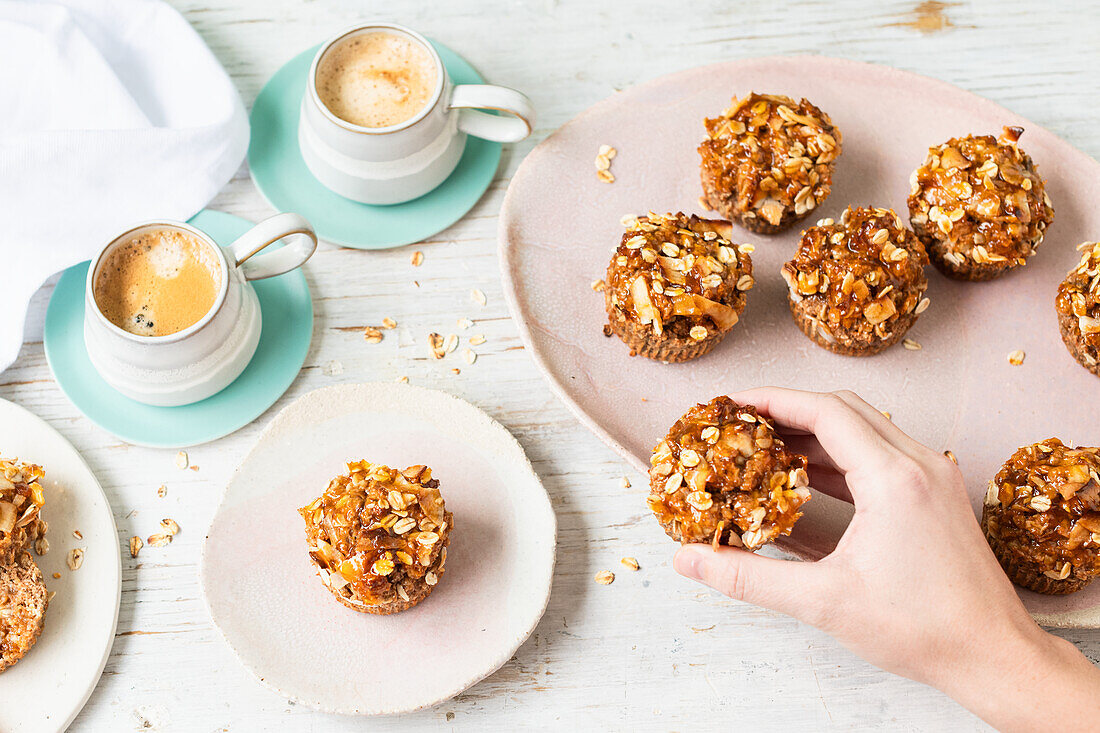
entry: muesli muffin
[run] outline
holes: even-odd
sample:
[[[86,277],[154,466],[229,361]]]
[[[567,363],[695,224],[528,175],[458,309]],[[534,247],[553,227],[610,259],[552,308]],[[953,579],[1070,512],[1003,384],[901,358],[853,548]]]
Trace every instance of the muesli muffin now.
[[[711,351],[738,321],[745,307],[747,291],[754,285],[749,245],[734,245],[729,239],[732,227],[728,221],[702,219],[682,213],[660,215],[650,212],[646,217],[624,217],[625,233],[608,266],[604,291],[609,323],[604,333],[614,333],[628,345],[631,354],[667,362],[680,362],[699,357]]]
[[[1056,307],[1062,339],[1072,355],[1089,371],[1100,377],[1100,243],[1085,242],[1078,247],[1084,252],[1080,263],[1071,271],[1060,285],[1056,296]]]
[[[46,531],[46,524],[39,517],[41,509],[45,502],[44,492],[40,482],[45,476],[41,466],[23,463],[18,460],[0,459],[0,563],[10,562],[17,552],[35,542]]]
[[[788,535],[801,514],[800,508],[810,497],[806,457],[790,451],[769,423],[750,405],[740,405],[727,396],[719,396],[707,403],[698,404],[678,420],[652,452],[650,472],[650,494],[646,502],[667,534],[678,542],[742,547],[753,551],[782,535]]]
[[[309,553],[324,584],[341,603],[355,610],[373,614],[388,615],[409,609],[428,596],[443,574],[453,521],[429,468],[420,464],[400,471],[379,464],[360,461],[348,463],[346,472],[332,479],[323,495],[299,510],[305,522]]]
[[[999,140],[991,135],[954,138],[939,146],[930,148],[926,160],[912,175],[908,205],[912,227],[925,246],[932,261],[945,275],[956,279],[977,281],[993,279],[1026,262],[1043,240],[1044,233],[1053,220],[1053,208],[1032,159],[1016,145],[1024,129],[1006,126]]]
[[[822,203],[829,194],[836,162],[841,152],[842,135],[825,113],[805,99],[798,102],[787,96],[759,94],[754,92],[741,99],[734,98],[730,107],[718,117],[704,120],[708,138],[699,145],[703,199],[710,209],[752,231],[767,234],[778,232],[802,218]]]
[[[1100,448],[1070,448],[1055,437],[1018,449],[1005,463],[990,483],[984,504],[981,524],[991,548],[1010,579],[1016,584],[1040,593],[1061,595],[1078,591],[1100,574]]]
[[[49,598],[41,573],[28,551],[18,549],[9,561],[0,566],[0,673],[25,656],[38,639],[42,631]]]
[[[923,246],[892,209],[848,207],[838,222],[826,218],[804,231],[795,257],[783,266],[781,273],[788,286],[788,303],[794,319],[804,333],[819,346],[839,354],[861,356],[875,354],[899,341],[930,303],[923,295],[928,285],[923,270],[928,261]]]

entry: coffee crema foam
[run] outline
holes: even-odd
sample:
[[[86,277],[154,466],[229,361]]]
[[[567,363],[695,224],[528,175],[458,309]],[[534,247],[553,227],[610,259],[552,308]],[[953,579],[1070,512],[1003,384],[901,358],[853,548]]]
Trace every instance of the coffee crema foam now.
[[[418,42],[405,36],[384,32],[371,32],[353,36],[336,44],[326,52],[319,63],[316,78],[316,86],[321,102],[340,119],[358,126],[375,128],[392,126],[412,118],[426,106],[434,94],[437,83],[437,69],[432,55]]]
[[[182,331],[197,322],[213,307],[222,281],[217,258],[208,245],[186,232],[168,228],[144,231],[111,249],[100,264],[92,291],[96,304],[109,321],[128,332],[144,336],[164,336]]]

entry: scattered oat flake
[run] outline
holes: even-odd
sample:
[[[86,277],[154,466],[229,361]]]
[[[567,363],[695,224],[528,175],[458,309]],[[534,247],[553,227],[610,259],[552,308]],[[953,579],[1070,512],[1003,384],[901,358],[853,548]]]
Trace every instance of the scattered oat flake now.
[[[153,547],[162,547],[170,543],[173,539],[172,535],[164,533],[159,533],[149,536],[146,543]]]
[[[85,553],[84,548],[75,548],[69,551],[66,561],[68,566],[71,571],[77,571],[82,565]]]
[[[462,353],[464,360],[469,364],[474,364],[477,358],[477,354],[472,350],[466,347]]]
[[[369,343],[380,343],[383,339],[383,333],[378,329],[369,326],[364,328],[364,339]]]
[[[1015,366],[1018,366],[1023,364],[1026,355],[1024,351],[1020,350],[1015,350],[1008,355],[1008,359],[1009,363]]]
[[[597,279],[591,283],[591,290],[598,292],[603,292],[606,286],[605,281],[601,279]]]
[[[458,328],[464,330],[469,328],[474,325],[473,321],[467,318],[461,318],[457,320],[457,324]]]
[[[189,465],[189,469],[196,472],[200,470],[198,465]]]
[[[344,369],[342,362],[334,359],[326,363],[322,368],[322,373],[327,376],[335,376],[343,373]]]
[[[456,349],[459,341],[457,335],[453,334],[449,334],[445,337],[443,348],[446,353],[451,353]]]
[[[391,318],[387,317],[382,319],[382,328],[387,329],[392,329],[397,326],[397,322]]]
[[[61,576],[62,575],[58,572],[54,572],[51,576],[55,579],[59,579]]]
[[[37,555],[42,556],[46,555],[50,548],[49,542],[45,536],[39,536],[34,543],[34,548]]]
[[[160,527],[166,533],[173,536],[180,531],[179,525],[173,520],[169,518],[165,518],[161,520]]]
[[[452,368],[451,371],[453,374],[458,375],[461,373],[460,369],[458,368]]]
[[[409,383],[409,378],[403,375],[398,377],[396,381],[399,383],[401,383],[405,384]]]
[[[627,476],[623,476],[621,479],[620,484],[623,488],[631,488],[631,482]]]
[[[415,251],[412,255],[411,260],[411,264],[415,267],[419,267],[423,263],[424,257],[423,253],[420,251]]]
[[[958,461],[954,453],[950,450],[945,450],[943,455],[957,465],[958,465]]]
[[[184,451],[179,451],[175,458],[175,464],[177,468],[182,470],[188,468],[189,461],[188,454]]]
[[[475,302],[484,307],[487,303],[487,299],[484,293],[479,289],[475,288],[471,290],[471,296],[474,301]]]
[[[905,338],[903,341],[903,345],[905,349],[913,351],[922,350],[922,345],[918,342],[909,338]]]
[[[614,183],[615,179],[614,175],[608,170],[597,170],[597,177],[601,182],[608,183]]]
[[[473,336],[468,339],[469,345],[476,346],[484,344],[486,342],[486,338],[483,334],[479,334]]]
[[[705,211],[712,211],[708,200],[705,197],[701,196],[698,198],[698,202],[701,208]]]
[[[636,558],[627,556],[620,559],[621,564],[633,571],[637,571],[641,568]]]
[[[129,541],[129,550],[132,558],[136,558],[144,544],[142,540],[139,536],[132,536]]]
[[[613,572],[606,570],[600,570],[595,576],[595,581],[600,584],[609,585],[614,581],[615,577]]]

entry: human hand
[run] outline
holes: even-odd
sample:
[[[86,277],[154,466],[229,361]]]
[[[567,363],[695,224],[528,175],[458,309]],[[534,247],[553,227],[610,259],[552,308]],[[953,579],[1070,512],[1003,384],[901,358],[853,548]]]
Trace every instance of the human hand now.
[[[686,545],[675,555],[675,570],[729,596],[784,613],[826,631],[853,652],[880,668],[938,687],[998,728],[1036,729],[1076,719],[1084,729],[1100,722],[1100,673],[1069,643],[1042,632],[1029,616],[989,548],[972,511],[961,474],[951,460],[911,439],[885,416],[851,392],[822,394],[775,388],[763,388],[730,395],[735,401],[750,404],[772,419],[790,448],[808,456],[813,489],[855,503],[856,514],[833,552],[817,562],[782,561],[723,546],[716,552],[706,545]]]

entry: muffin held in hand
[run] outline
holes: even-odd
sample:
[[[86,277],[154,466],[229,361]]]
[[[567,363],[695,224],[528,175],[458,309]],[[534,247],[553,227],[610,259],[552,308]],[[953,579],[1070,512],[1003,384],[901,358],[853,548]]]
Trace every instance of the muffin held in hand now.
[[[734,101],[720,117],[704,120],[708,137],[700,146],[703,199],[711,209],[753,231],[765,234],[775,233],[801,219],[823,202],[829,194],[836,161],[841,151],[841,135],[826,114],[805,99],[797,102],[787,96],[752,94]]]
[[[783,266],[781,273],[788,285],[788,302],[795,321],[806,335],[822,347],[839,354],[861,356],[875,354],[899,341],[930,303],[923,295],[928,285],[923,270],[928,261],[923,246],[891,209],[861,208],[845,210],[839,223],[826,218],[804,231],[795,257]]]
[[[728,240],[731,229],[729,222],[703,219],[681,213],[660,216],[651,212],[648,216],[623,219],[627,230],[607,269],[604,293],[609,322],[604,332],[617,334],[630,348],[630,354],[667,362],[682,362],[710,352],[738,321],[745,307],[747,291],[754,285],[749,245],[734,245]]]
[[[1100,243],[1084,243],[1079,247],[1084,253],[1081,261],[1067,276],[1059,287],[1056,300],[1056,306],[1062,338],[1071,354],[1087,369],[1100,377]]]
[[[385,615],[407,610],[428,596],[443,574],[453,517],[445,508],[438,481],[432,478],[430,469],[424,466],[413,466],[401,471],[365,461],[347,463],[347,472],[332,479],[324,494],[299,511],[305,521],[310,555],[317,567],[323,582],[341,603],[357,611]]]
[[[1005,463],[990,484],[982,514],[981,524],[991,548],[1010,579],[1020,586],[1044,594],[1067,594],[1081,589],[1100,573],[1100,448],[1070,448],[1055,437],[1020,448]]]
[[[694,407],[674,424],[665,438],[655,447],[651,458],[649,506],[668,535],[681,543],[707,542],[714,546],[727,545],[754,550],[782,535],[789,535],[796,520],[801,516],[800,507],[810,499],[806,457],[789,451],[771,425],[750,406],[739,405],[728,397],[722,396]]]
[[[42,631],[49,598],[40,571],[27,551],[18,549],[9,561],[0,566],[0,672],[22,659],[38,639]]]
[[[1045,230],[1053,220],[1053,208],[1031,158],[1016,145],[1023,128],[1006,127],[999,140],[991,135],[954,138],[937,147],[930,148],[927,159],[912,175],[908,205],[913,229],[927,249],[932,262],[946,275],[957,279],[974,281],[989,280],[1025,263],[1043,240]]]
[[[45,501],[43,489],[39,482],[44,478],[44,471],[40,466],[22,463],[17,460],[0,459],[0,563],[9,562],[19,550],[30,545],[45,533],[46,525],[38,516]]]

